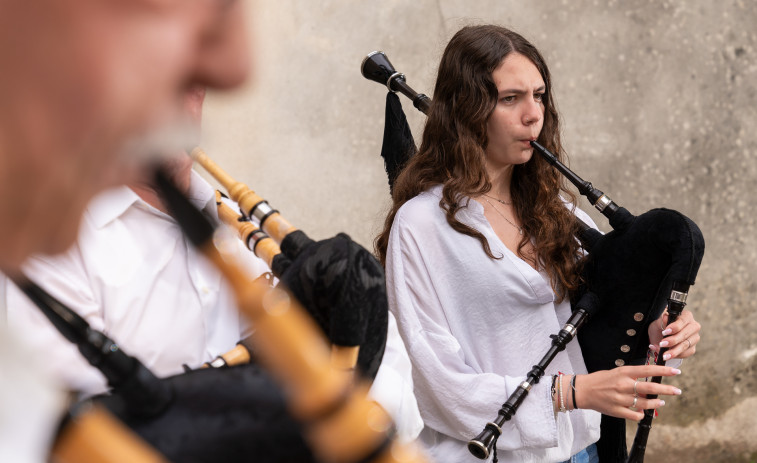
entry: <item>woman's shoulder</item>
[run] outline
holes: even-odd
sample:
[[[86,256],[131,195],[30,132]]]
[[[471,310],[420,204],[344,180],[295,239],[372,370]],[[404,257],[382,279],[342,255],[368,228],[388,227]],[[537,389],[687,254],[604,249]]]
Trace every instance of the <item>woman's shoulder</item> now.
[[[403,204],[398,211],[396,216],[405,218],[420,217],[426,220],[431,216],[441,213],[442,209],[439,205],[442,197],[441,193],[442,185],[435,185],[412,198]]]

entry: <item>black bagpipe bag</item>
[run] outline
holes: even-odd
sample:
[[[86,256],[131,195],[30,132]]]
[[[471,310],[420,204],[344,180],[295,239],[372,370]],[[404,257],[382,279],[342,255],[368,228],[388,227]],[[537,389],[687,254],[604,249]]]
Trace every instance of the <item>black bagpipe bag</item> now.
[[[596,237],[584,264],[583,275],[587,289],[598,296],[600,306],[577,335],[589,373],[618,366],[644,363],[649,343],[647,329],[650,323],[658,318],[666,306],[674,281],[693,285],[704,253],[704,239],[697,225],[687,217],[677,211],[661,208],[651,210],[635,217],[622,208],[610,219],[613,231]]]
[[[371,253],[342,233],[332,238],[316,242],[309,239],[299,230],[288,235],[281,243],[282,252],[288,256],[295,256],[291,263],[281,276],[280,281],[306,308],[333,344],[341,346],[360,346],[357,363],[358,371],[366,378],[372,380],[375,376],[382,360],[386,342],[388,322],[388,306],[383,268]]]
[[[102,404],[147,442],[173,462],[178,463],[258,462],[273,463],[316,462],[302,437],[302,426],[289,415],[281,388],[263,368],[254,363],[226,368],[195,370],[158,380],[171,391],[170,398],[159,412],[145,416],[132,413],[133,407],[127,404],[118,392],[93,398],[94,402]]]
[[[577,335],[588,372],[611,369],[623,365],[645,364],[649,344],[648,329],[650,323],[658,319],[667,304],[674,282],[688,286],[694,284],[704,253],[704,238],[698,226],[690,219],[677,211],[661,208],[651,210],[638,216],[634,216],[622,207],[609,219],[613,230],[604,235],[594,231],[586,244],[590,251],[584,263],[583,272],[586,289],[597,296],[599,305]],[[627,456],[625,420],[602,415],[601,439],[597,444],[600,461],[605,462],[625,461]]]

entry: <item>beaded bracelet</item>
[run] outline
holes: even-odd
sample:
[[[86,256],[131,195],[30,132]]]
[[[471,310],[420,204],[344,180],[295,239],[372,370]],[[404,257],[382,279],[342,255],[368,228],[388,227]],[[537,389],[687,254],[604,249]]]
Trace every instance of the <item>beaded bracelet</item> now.
[[[559,411],[563,413],[567,411],[567,409],[565,405],[565,401],[563,388],[562,383],[562,377],[565,376],[561,373],[558,373],[559,377],[558,376],[558,381],[559,403]]]

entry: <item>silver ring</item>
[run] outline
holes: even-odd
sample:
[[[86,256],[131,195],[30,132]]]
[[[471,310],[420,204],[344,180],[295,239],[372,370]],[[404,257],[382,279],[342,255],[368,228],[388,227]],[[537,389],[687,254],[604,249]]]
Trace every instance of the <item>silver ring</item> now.
[[[692,345],[689,339],[687,338],[684,340],[689,343],[687,350],[691,348],[692,346]]]
[[[664,331],[665,327],[663,326],[662,317],[661,315],[661,317],[659,321],[659,325],[661,329],[661,331]],[[668,313],[667,306],[663,311],[662,315],[663,315],[664,317],[664,314]]]
[[[638,397],[639,396],[635,396],[633,402],[633,403],[630,408],[636,408]]]
[[[638,397],[637,388],[637,387],[639,380],[637,379],[634,383],[633,391],[634,393],[634,397]]]

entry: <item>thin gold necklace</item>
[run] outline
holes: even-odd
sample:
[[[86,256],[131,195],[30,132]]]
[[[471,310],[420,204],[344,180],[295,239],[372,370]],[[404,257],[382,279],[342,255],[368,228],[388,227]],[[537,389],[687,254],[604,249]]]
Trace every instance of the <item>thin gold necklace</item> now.
[[[512,205],[512,202],[507,202],[498,198],[485,194],[483,196],[493,199],[498,202],[504,205]]]
[[[517,225],[511,221],[501,212],[496,208],[494,204],[489,201],[486,196],[485,194],[484,198],[487,203],[506,221],[514,227],[519,231],[520,235],[523,235],[523,228]],[[497,198],[492,198],[495,199]]]

